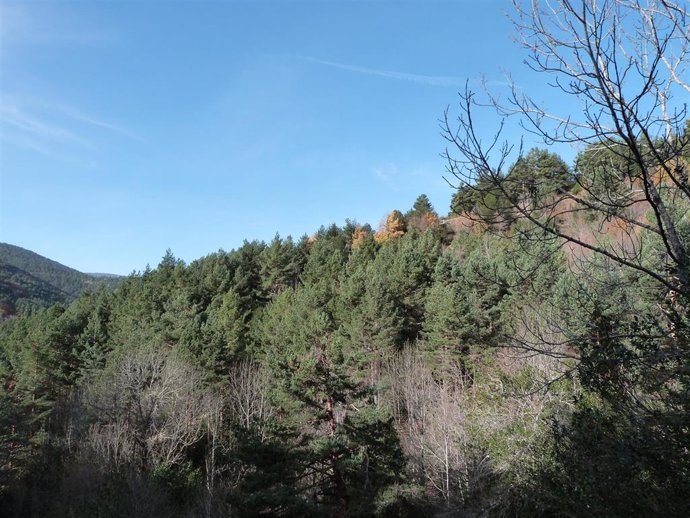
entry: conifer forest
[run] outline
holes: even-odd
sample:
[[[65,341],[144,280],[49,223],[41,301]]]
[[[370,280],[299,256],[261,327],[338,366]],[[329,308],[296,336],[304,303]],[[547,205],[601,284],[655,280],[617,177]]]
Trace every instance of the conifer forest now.
[[[562,100],[557,111],[548,110],[515,83],[502,97],[468,85],[439,116],[439,151],[445,160],[450,207],[434,207],[423,193],[410,208],[390,209],[381,223],[328,224],[301,238],[277,236],[269,242],[249,239],[233,251],[220,250],[186,264],[168,250],[158,265],[105,284],[88,283],[68,301],[18,305],[0,324],[0,515],[10,517],[366,517],[508,517],[553,516],[576,517],[690,517],[690,11],[681,0],[555,0],[515,3],[512,15],[517,39],[536,78],[554,88]],[[545,145],[524,150],[521,142],[504,140],[502,121],[519,121],[524,132],[541,137]],[[557,145],[575,146],[578,155],[571,164],[556,153]]]

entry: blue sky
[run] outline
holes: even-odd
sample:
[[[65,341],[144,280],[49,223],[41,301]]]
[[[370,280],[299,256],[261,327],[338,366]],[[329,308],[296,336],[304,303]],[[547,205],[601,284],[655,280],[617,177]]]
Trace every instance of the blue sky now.
[[[276,232],[297,237],[333,222],[342,224],[347,217],[374,226],[392,209],[407,210],[419,194],[426,193],[439,212],[446,214],[453,190],[443,181],[444,166],[438,120],[446,106],[454,104],[467,79],[476,88],[483,76],[500,90],[503,70],[510,70],[521,86],[539,95],[544,79],[525,72],[523,52],[513,44],[509,0],[444,2],[151,2],[5,2],[1,3],[0,78],[0,241],[19,245],[83,271],[125,274],[158,263],[167,248],[187,262],[222,248],[227,250],[240,246],[244,238],[270,240]],[[489,117],[483,123],[489,131],[498,121]]]

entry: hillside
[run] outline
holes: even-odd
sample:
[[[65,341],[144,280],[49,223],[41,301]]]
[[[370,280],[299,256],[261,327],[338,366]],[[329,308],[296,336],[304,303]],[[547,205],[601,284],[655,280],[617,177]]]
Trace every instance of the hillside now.
[[[0,243],[0,319],[26,309],[46,307],[56,303],[68,303],[74,300],[85,290],[103,285],[114,288],[120,281],[122,277],[106,274],[86,274],[30,251],[7,243]]]
[[[57,45],[33,54],[22,44],[0,118],[14,133],[0,140],[14,147],[0,163],[12,175],[1,199],[4,238],[80,266],[90,254],[112,249],[122,261],[138,263],[155,249],[168,250],[159,262],[118,280],[107,273],[83,273],[12,245],[0,247],[0,518],[355,518],[690,517],[690,121],[686,93],[690,91],[690,5],[672,0],[535,0],[513,2],[513,13],[477,2],[436,2],[428,15],[427,5],[343,6],[253,9],[239,2],[155,9],[70,6],[70,12],[19,13],[18,21],[51,21],[49,43],[91,27],[126,38],[127,45]],[[56,231],[81,254],[77,263],[44,246]],[[426,194],[410,197],[424,185],[434,197],[453,193],[440,214]],[[32,42],[47,23],[29,23],[15,43]],[[167,247],[190,252],[206,244],[207,255],[186,263]],[[503,67],[520,61],[544,80]],[[384,214],[377,227],[363,221],[343,217]],[[523,55],[502,47],[503,34],[513,37]],[[300,230],[298,239],[274,231]]]
[[[19,315],[0,324],[0,383],[11,388],[0,402],[0,431],[16,426],[20,433],[0,435],[0,451],[12,452],[12,462],[0,475],[0,515],[19,516],[30,483],[44,491],[35,497],[39,516],[92,516],[101,508],[104,516],[128,516],[139,490],[152,504],[147,516],[296,516],[387,516],[688,516],[688,362],[676,360],[686,349],[690,332],[685,293],[671,301],[664,286],[662,241],[656,233],[620,229],[640,223],[647,209],[643,201],[613,216],[575,210],[572,197],[547,192],[530,200],[570,242],[548,239],[537,224],[519,220],[516,207],[495,196],[493,211],[478,188],[461,206],[472,209],[455,218],[440,218],[424,194],[408,212],[393,210],[377,230],[353,222],[325,227],[299,240],[277,236],[270,242],[246,240],[239,249],[216,252],[187,264],[168,252],[157,267],[126,278],[114,291],[85,292],[67,307]],[[47,260],[29,272],[7,264],[3,271],[9,280],[21,275],[27,292],[41,292],[44,299],[66,295],[67,283],[60,289],[45,281],[48,270],[79,280],[84,275]],[[600,261],[589,247],[606,245],[601,232],[617,246],[605,250],[613,257],[644,248],[643,270],[629,260],[625,268]],[[41,450],[48,417],[52,420],[51,444],[74,444],[74,450]],[[38,421],[33,414],[37,399],[47,409]],[[678,379],[677,385],[654,386],[658,379]],[[140,486],[121,485],[122,477],[130,477]],[[24,250],[29,264],[42,258]],[[211,497],[219,509],[206,514]],[[69,401],[73,414],[60,413]],[[107,495],[92,504],[92,494]]]

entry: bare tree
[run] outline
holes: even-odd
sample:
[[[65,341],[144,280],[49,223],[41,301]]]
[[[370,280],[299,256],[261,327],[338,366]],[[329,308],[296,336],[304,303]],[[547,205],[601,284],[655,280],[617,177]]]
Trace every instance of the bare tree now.
[[[524,220],[523,235],[539,239],[549,235],[576,250],[592,253],[639,272],[674,293],[690,296],[690,256],[680,228],[688,210],[690,190],[686,160],[690,149],[689,135],[681,130],[687,114],[688,80],[684,73],[689,59],[690,23],[685,5],[665,0],[549,0],[525,2],[515,1],[518,42],[530,53],[526,62],[531,69],[549,76],[549,84],[563,94],[567,113],[558,113],[540,105],[512,82],[507,100],[487,92],[487,102],[480,103],[475,93],[466,88],[461,95],[460,113],[454,121],[447,110],[441,124],[443,134],[449,145],[445,152],[449,173],[479,206],[501,212],[502,221]],[[516,116],[523,130],[540,136],[546,144],[575,144],[588,154],[590,159],[581,161],[575,189],[558,188],[547,196],[533,197],[526,203],[507,167],[514,157],[522,156],[522,146],[502,141],[503,122]],[[573,229],[562,228],[561,223],[567,214],[591,213],[602,222],[620,221],[620,238],[611,240],[606,231],[586,239]],[[486,141],[474,125],[478,109],[488,106],[504,119],[496,133]],[[645,260],[646,250],[657,240],[664,253],[664,262],[654,265]],[[642,215],[651,208],[649,221]]]
[[[386,365],[384,375],[389,380],[390,390],[387,395],[393,407],[395,420],[411,478],[426,486],[430,492],[436,494],[445,507],[460,508],[467,512],[477,504],[485,509],[502,505],[503,495],[500,490],[494,495],[492,485],[498,474],[511,473],[511,479],[521,476],[544,430],[544,416],[553,415],[568,408],[573,394],[542,390],[542,381],[554,368],[549,358],[543,355],[511,355],[510,349],[502,349],[496,357],[496,363],[489,368],[483,368],[479,380],[473,379],[458,365],[451,367],[444,378],[436,378],[419,353],[410,347],[403,350]],[[513,387],[504,386],[507,380],[521,378],[525,387],[517,393]]]
[[[208,401],[203,419],[204,432],[206,436],[205,479],[206,491],[203,500],[202,516],[224,516],[228,514],[227,495],[246,475],[249,468],[241,462],[228,460],[227,453],[237,446],[233,427],[238,425],[244,428],[255,430],[263,441],[266,437],[266,425],[274,410],[270,404],[268,396],[271,385],[267,370],[258,363],[250,360],[242,360],[233,365],[223,387]]]
[[[444,153],[448,171],[467,203],[458,204],[464,215],[482,221],[489,229],[518,240],[525,253],[535,256],[528,270],[515,265],[522,282],[528,282],[550,254],[564,248],[577,283],[569,294],[574,297],[595,295],[606,304],[615,305],[614,298],[634,288],[638,297],[648,300],[645,326],[636,326],[633,296],[625,304],[630,321],[612,323],[598,309],[586,314],[575,311],[569,322],[545,300],[537,300],[533,308],[541,317],[537,326],[527,315],[516,315],[520,324],[514,336],[506,337],[506,346],[520,348],[529,354],[546,355],[561,362],[562,369],[543,382],[546,387],[576,371],[593,373],[596,383],[623,404],[650,412],[662,402],[680,419],[686,412],[690,323],[687,306],[690,295],[689,183],[690,133],[687,123],[688,80],[686,67],[690,59],[690,17],[686,4],[669,0],[514,0],[517,41],[528,53],[526,63],[534,72],[542,74],[561,97],[559,110],[538,103],[511,80],[507,96],[494,95],[486,86],[481,96],[467,88],[460,95],[459,114],[453,119],[447,109],[440,125],[448,145]],[[548,145],[570,145],[580,149],[572,184],[552,186],[548,175],[534,177],[529,196],[525,196],[523,180],[509,164],[523,158],[522,143],[508,143],[503,136],[504,126],[514,121]],[[475,119],[489,110],[499,118],[497,131],[488,139],[479,132]],[[644,385],[645,396],[636,390]]]
[[[653,0],[649,2],[644,2],[640,0],[628,0],[622,3],[640,18],[629,38],[638,44],[634,51],[643,58],[642,63],[647,64],[651,63],[659,56],[668,74],[665,82],[654,81],[651,86],[656,89],[660,104],[662,115],[667,125],[667,138],[671,137],[673,130],[671,123],[673,117],[668,110],[668,103],[673,93],[672,88],[679,87],[690,94],[690,77],[687,72],[690,62],[687,58],[690,52],[690,32],[688,28],[690,21],[686,10],[681,4],[665,0]],[[677,38],[673,42],[670,37]],[[646,72],[652,71],[650,66]]]
[[[391,380],[396,420],[403,448],[411,474],[436,492],[443,500],[446,506],[464,503],[470,490],[478,487],[482,478],[489,472],[488,465],[479,462],[471,448],[468,432],[469,425],[465,412],[467,404],[466,386],[459,368],[456,376],[448,376],[456,382],[452,383],[434,379],[431,371],[424,363],[420,355],[411,348],[405,348],[387,367],[387,373]]]
[[[219,495],[223,495],[223,491],[218,491],[218,480],[223,469],[218,460],[219,453],[227,450],[229,441],[225,440],[224,428],[225,412],[225,401],[221,396],[210,399],[207,409],[206,419],[204,420],[206,440],[207,444],[205,460],[205,488],[206,490],[203,501],[203,516],[207,518],[221,513],[216,512],[216,508],[218,507]]]
[[[270,381],[268,371],[255,361],[247,360],[242,360],[232,367],[228,380],[227,391],[227,398],[232,418],[245,427],[260,426],[272,415],[273,411],[268,399],[268,391],[270,387]]]
[[[86,394],[87,407],[94,413],[95,422],[91,427],[88,444],[104,460],[115,466],[124,464],[134,466],[142,473],[159,464],[175,465],[184,459],[188,448],[200,440],[204,432],[204,423],[215,408],[214,398],[204,392],[201,378],[195,370],[173,354],[165,351],[150,349],[143,349],[119,359],[112,372]]]

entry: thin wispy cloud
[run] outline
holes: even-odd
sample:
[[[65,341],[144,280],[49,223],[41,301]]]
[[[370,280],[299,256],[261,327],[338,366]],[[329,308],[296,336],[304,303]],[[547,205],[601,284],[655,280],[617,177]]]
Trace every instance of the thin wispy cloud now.
[[[399,181],[403,179],[420,178],[432,178],[436,177],[440,166],[436,163],[421,163],[410,166],[400,167],[392,162],[376,165],[370,168],[371,173],[377,178],[383,181]]]
[[[448,87],[457,87],[465,84],[466,79],[452,76],[435,76],[381,69],[364,67],[320,59],[308,56],[295,56],[301,59],[313,63],[343,70],[355,73],[376,76],[391,79],[415,83],[429,86]]]
[[[398,167],[394,164],[390,163],[374,167],[371,170],[375,177],[385,182],[391,181],[399,175],[399,171]]]
[[[393,192],[400,192],[411,185],[422,185],[436,189],[440,186],[445,190],[448,185],[444,182],[439,183],[435,180],[440,180],[438,177],[439,165],[434,163],[420,163],[412,165],[401,166],[392,162],[377,165],[369,168],[370,173],[376,179],[377,183],[386,189]]]
[[[29,113],[22,109],[17,105],[3,102],[0,108],[0,123],[2,126],[2,135],[4,136],[7,131],[17,131],[22,133],[42,140],[55,141],[63,143],[69,143],[81,145],[90,145],[87,141],[65,128],[54,124],[33,114]]]
[[[27,99],[21,96],[7,96],[2,96],[0,107],[0,141],[13,146],[28,149],[53,158],[88,165],[94,165],[93,160],[84,160],[84,155],[97,150],[96,139],[112,134],[141,142],[144,140],[130,131],[115,124],[87,115],[71,107],[52,104],[38,99]],[[102,130],[99,135],[93,128]]]
[[[18,134],[7,134],[4,130],[0,136],[0,141],[16,147],[27,149],[49,158],[81,167],[86,167],[90,168],[97,166],[96,161],[84,158],[83,154],[68,153],[62,152],[60,147],[52,147],[43,143],[36,139],[29,136]]]
[[[143,138],[130,131],[120,126],[101,120],[96,119],[92,117],[75,111],[69,108],[62,108],[63,113],[67,116],[75,120],[119,134],[133,140],[144,142]]]

